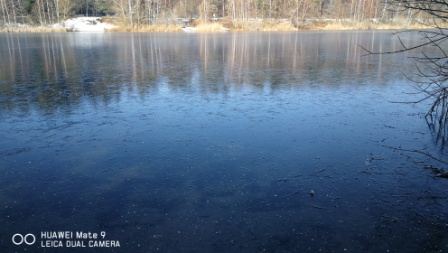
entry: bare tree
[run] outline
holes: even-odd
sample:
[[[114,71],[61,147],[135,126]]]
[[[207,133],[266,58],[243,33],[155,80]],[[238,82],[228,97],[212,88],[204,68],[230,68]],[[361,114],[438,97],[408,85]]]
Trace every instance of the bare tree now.
[[[60,0],[59,9],[60,11],[60,15],[62,15],[62,19],[65,20],[70,12],[73,6],[72,1],[68,0]]]
[[[426,119],[429,126],[436,134],[436,140],[441,142],[442,149],[446,143],[448,135],[448,69],[448,2],[441,0],[393,0],[388,3],[395,7],[395,12],[414,13],[411,18],[419,14],[420,17],[426,17],[414,21],[427,25],[429,29],[419,31],[422,41],[416,45],[411,45],[404,42],[400,37],[400,33],[396,33],[402,47],[399,51],[385,52],[373,52],[363,48],[370,54],[383,54],[400,53],[412,51],[417,51],[418,55],[411,58],[417,62],[417,72],[416,76],[410,78],[415,84],[418,93],[424,96],[420,99],[410,103],[418,103],[428,100],[432,100],[432,103],[426,115]]]
[[[6,3],[6,0],[0,0],[1,8],[2,6],[2,12],[5,25],[6,23],[10,24],[11,22],[10,23],[9,9]]]

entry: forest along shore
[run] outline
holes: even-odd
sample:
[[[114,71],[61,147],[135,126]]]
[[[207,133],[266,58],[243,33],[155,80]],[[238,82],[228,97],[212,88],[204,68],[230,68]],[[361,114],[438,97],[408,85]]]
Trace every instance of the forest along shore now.
[[[429,13],[404,8],[399,0],[390,1],[376,0],[353,0],[348,3],[344,0],[286,0],[282,1],[264,0],[174,0],[167,1],[155,0],[142,1],[125,0],[32,0],[0,0],[0,30],[8,32],[15,31],[80,31],[75,28],[66,26],[65,23],[74,18],[84,20],[95,18],[94,22],[101,22],[85,28],[90,31],[139,31],[144,32],[197,31],[211,32],[232,31],[283,31],[306,30],[340,30],[393,29],[420,29],[429,24],[434,28],[434,17]],[[102,23],[113,26],[99,28]]]

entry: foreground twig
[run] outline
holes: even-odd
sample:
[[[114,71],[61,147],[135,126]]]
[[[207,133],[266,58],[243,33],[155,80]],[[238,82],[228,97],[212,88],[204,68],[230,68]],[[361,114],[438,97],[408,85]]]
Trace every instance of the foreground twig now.
[[[417,153],[424,155],[428,157],[441,163],[446,164],[448,165],[448,162],[435,157],[432,155],[428,153],[424,152],[420,150],[412,149],[406,149],[394,147],[389,146],[385,145],[382,146],[395,150],[408,152]]]

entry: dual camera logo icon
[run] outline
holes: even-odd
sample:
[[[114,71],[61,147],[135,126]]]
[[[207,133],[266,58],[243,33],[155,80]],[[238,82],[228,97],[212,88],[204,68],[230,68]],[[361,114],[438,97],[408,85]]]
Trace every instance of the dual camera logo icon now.
[[[12,235],[12,242],[16,245],[20,245],[24,243],[28,245],[32,245],[35,243],[36,239],[36,237],[32,234],[27,234],[24,236],[21,234],[17,234],[19,233]]]

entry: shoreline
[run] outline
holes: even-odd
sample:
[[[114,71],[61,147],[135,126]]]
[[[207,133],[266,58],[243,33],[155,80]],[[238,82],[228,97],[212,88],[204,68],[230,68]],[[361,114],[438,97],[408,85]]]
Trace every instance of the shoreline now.
[[[108,18],[97,18],[105,20],[101,22],[101,27],[96,28],[82,24],[80,29],[73,28],[73,25],[67,25],[68,20],[56,25],[36,26],[19,24],[15,26],[0,26],[0,33],[41,33],[74,32],[133,32],[137,33],[152,32],[158,33],[169,32],[175,33],[180,32],[194,33],[215,32],[258,32],[303,31],[347,31],[388,30],[405,30],[428,29],[434,28],[429,25],[418,23],[411,23],[401,20],[385,23],[369,21],[356,22],[344,21],[323,21],[319,20],[307,21],[296,27],[289,22],[282,20],[260,21],[238,21],[234,26],[229,19],[225,19],[215,22],[192,22],[191,26],[183,26],[179,24],[163,24],[145,25],[138,27],[120,24],[116,22],[107,22],[112,20]],[[81,19],[91,19],[92,17],[78,18]]]

